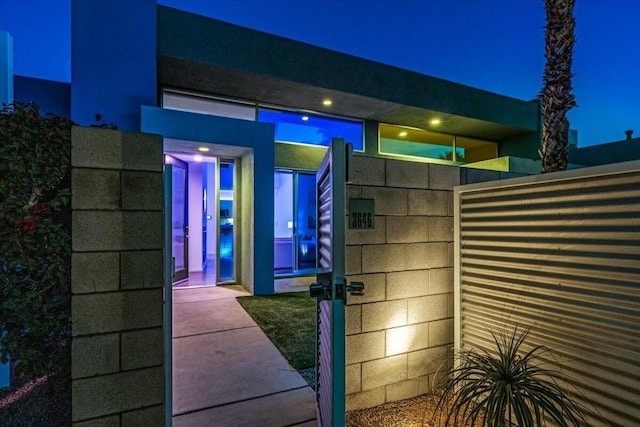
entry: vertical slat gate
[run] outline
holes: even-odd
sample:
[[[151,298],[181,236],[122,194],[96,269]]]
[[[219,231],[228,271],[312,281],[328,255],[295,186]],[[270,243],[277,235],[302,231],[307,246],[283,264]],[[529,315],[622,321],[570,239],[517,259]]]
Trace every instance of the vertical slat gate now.
[[[545,345],[553,351],[564,372],[580,382],[579,390],[566,387],[573,397],[590,408],[591,425],[640,426],[640,164],[635,163],[634,170],[622,172],[620,167],[583,172],[572,171],[548,180],[538,177],[456,188],[456,309],[457,313],[456,344],[458,348],[491,347],[491,332],[520,325],[532,327],[528,347]]]
[[[316,389],[320,422],[321,426],[331,426],[332,402],[332,350],[331,346],[332,316],[332,305],[330,300],[319,300],[317,308],[318,313],[317,358],[318,363]],[[317,180],[318,204],[318,230],[317,234],[318,250],[318,266],[322,269],[331,269],[332,240],[331,231],[331,181],[330,164],[320,172],[320,176]]]

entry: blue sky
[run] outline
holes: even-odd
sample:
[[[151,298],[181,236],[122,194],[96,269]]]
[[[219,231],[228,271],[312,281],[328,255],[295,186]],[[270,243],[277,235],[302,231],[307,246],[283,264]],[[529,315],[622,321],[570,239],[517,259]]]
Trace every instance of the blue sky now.
[[[158,0],[162,4],[366,58],[522,99],[533,99],[541,89],[544,64],[544,16],[543,0]],[[569,115],[572,127],[578,130],[580,147],[624,138],[624,129],[635,129],[635,136],[640,135],[640,32],[636,30],[640,17],[640,0],[576,0],[577,42],[574,53],[574,91],[578,105]],[[10,32],[14,38],[14,72],[18,74],[64,81],[70,81],[70,0],[0,0],[0,29]]]

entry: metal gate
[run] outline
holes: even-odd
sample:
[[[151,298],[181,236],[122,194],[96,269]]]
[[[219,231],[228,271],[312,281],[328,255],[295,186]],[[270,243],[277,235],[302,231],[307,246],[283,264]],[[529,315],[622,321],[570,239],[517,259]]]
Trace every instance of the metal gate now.
[[[345,425],[345,311],[346,293],[348,289],[354,294],[363,294],[363,285],[359,283],[347,286],[345,276],[345,184],[348,178],[351,155],[351,145],[346,145],[342,139],[334,139],[316,175],[318,228],[317,233],[317,258],[318,262],[317,283],[311,284],[311,295],[317,297],[317,355],[316,392],[318,416],[318,425],[328,427],[339,427]]]

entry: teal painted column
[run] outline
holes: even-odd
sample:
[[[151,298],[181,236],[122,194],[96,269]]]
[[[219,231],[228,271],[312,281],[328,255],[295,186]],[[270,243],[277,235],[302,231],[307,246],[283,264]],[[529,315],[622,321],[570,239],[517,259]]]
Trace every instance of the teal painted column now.
[[[82,125],[96,124],[95,114],[101,114],[103,122],[115,124],[119,130],[140,131],[140,105],[157,105],[156,50],[156,23],[157,7],[156,0],[72,0],[71,7],[71,119]]]
[[[13,102],[13,43],[11,35],[4,31],[0,31],[0,104],[8,104]],[[7,387],[10,385],[10,364],[0,364],[0,388]]]
[[[13,41],[12,37],[8,32],[0,31],[0,104],[5,103],[7,104],[13,102]]]

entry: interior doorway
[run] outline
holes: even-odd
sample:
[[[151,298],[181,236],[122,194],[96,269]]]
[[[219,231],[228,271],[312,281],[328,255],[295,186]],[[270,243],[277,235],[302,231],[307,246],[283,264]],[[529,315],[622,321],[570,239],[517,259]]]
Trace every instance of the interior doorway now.
[[[288,170],[276,170],[274,180],[274,275],[279,276],[298,276],[314,273],[316,266],[316,231],[315,172]]]
[[[236,235],[234,222],[237,210],[236,201],[236,159],[221,158],[202,150],[204,154],[188,154],[179,152],[165,151],[165,162],[172,164],[172,256],[174,273],[173,288],[210,286],[235,283],[236,277]]]

